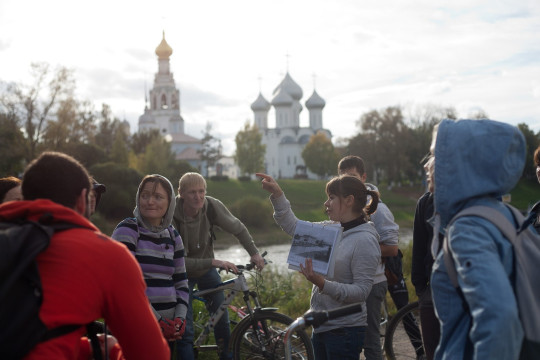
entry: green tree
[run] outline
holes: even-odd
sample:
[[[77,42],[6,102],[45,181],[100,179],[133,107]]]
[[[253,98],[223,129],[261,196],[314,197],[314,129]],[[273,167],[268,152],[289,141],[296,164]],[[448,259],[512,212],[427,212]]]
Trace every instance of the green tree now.
[[[247,120],[242,131],[238,132],[235,138],[236,150],[234,158],[242,173],[242,174],[247,175],[253,174],[260,171],[264,171],[264,158],[266,147],[262,142],[262,135],[255,124],[251,125]]]
[[[140,154],[145,152],[147,146],[153,141],[157,138],[161,138],[160,130],[156,129],[145,131],[140,131],[133,134],[131,138],[131,147],[132,151],[136,154]]]
[[[126,130],[123,123],[117,118],[113,118],[110,106],[106,104],[102,104],[102,109],[99,116],[97,132],[95,136],[95,143],[102,148],[108,156],[111,156],[114,141],[120,138],[127,144],[128,142],[129,135]]]
[[[222,151],[221,140],[215,137],[211,134],[212,128],[211,123],[207,123],[204,131],[203,132],[202,146],[200,150],[196,151],[200,154],[201,162],[205,163],[206,169],[206,176],[208,176],[210,167],[214,166],[217,161],[222,157]]]
[[[383,175],[388,182],[401,181],[404,175],[412,167],[411,161],[404,150],[411,139],[409,129],[405,123],[401,108],[397,107],[388,107],[380,111],[373,110],[363,115],[357,123],[360,127],[362,132],[367,135],[362,138],[371,140],[374,147],[372,148],[373,158],[368,158],[361,154],[357,154],[369,162],[373,162],[376,176],[375,182],[380,181]]]
[[[0,100],[8,112],[15,114],[17,119],[21,119],[22,123],[18,125],[23,128],[26,141],[26,152],[25,156],[27,161],[32,160],[36,155],[38,145],[42,140],[44,129],[48,120],[54,119],[58,105],[63,99],[72,97],[75,84],[72,71],[64,67],[60,67],[53,71],[48,63],[31,63],[31,74],[34,82],[30,85],[10,83],[7,87],[7,91]]]
[[[526,161],[522,177],[529,179],[536,179],[536,169],[534,161],[534,153],[536,149],[540,144],[539,136],[529,129],[528,125],[524,123],[520,123],[518,126],[525,138],[526,142]]]
[[[0,113],[0,155],[0,176],[15,176],[20,174],[24,168],[25,142],[23,134],[18,125],[18,122],[14,114]]]
[[[339,155],[332,143],[323,132],[318,131],[315,135],[312,136],[302,151],[302,157],[307,168],[321,178],[325,177],[336,172],[337,164],[339,159]]]

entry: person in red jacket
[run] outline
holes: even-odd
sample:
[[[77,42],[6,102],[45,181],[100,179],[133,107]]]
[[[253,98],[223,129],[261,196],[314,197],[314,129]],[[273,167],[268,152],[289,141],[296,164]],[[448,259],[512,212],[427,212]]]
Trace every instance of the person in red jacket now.
[[[43,301],[39,314],[40,318],[49,329],[68,324],[85,324],[103,317],[118,343],[110,351],[110,358],[116,359],[124,357],[128,359],[169,359],[169,348],[151,311],[145,293],[145,283],[138,263],[125,247],[102,233],[87,219],[89,215],[88,196],[91,187],[88,172],[77,160],[65,154],[54,152],[45,152],[28,165],[23,177],[22,190],[24,200],[0,205],[0,218],[6,221],[22,218],[37,221],[58,222],[74,224],[75,228],[61,231],[54,234],[47,249],[36,258],[43,288]],[[84,325],[77,330],[41,343],[32,349],[25,359],[79,359],[92,357],[87,341],[80,341],[86,330]]]

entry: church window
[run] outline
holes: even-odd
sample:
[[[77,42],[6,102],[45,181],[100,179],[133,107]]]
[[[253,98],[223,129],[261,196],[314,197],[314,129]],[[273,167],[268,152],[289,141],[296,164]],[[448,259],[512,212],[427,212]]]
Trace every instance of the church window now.
[[[297,163],[297,159],[295,155],[294,157],[294,165],[298,164]]]
[[[166,109],[168,108],[167,99],[165,94],[162,94],[161,99],[161,109]]]
[[[290,156],[288,156],[287,159],[287,164],[290,165]]]

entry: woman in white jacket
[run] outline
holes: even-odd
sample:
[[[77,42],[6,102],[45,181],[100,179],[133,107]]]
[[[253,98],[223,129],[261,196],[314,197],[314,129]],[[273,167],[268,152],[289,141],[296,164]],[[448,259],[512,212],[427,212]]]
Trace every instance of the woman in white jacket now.
[[[311,310],[327,310],[353,303],[364,302],[369,294],[377,267],[381,260],[381,255],[377,232],[368,217],[376,210],[379,198],[378,193],[367,189],[360,179],[346,175],[337,177],[329,181],[326,186],[327,200],[324,205],[330,220],[343,226],[343,237],[337,242],[334,249],[335,263],[333,275],[325,277],[313,271],[312,259],[307,259],[304,265],[300,264],[300,271],[313,285],[311,297]],[[337,359],[358,359],[362,349],[366,326],[366,311],[364,306],[361,312],[345,317],[332,320],[313,330],[312,341],[316,360]],[[287,234],[293,235],[298,220],[292,211],[290,204],[277,182],[269,175],[259,173],[255,175],[262,177],[262,187],[271,193],[270,199],[274,208],[274,219]],[[366,206],[368,196],[372,196],[370,203]]]

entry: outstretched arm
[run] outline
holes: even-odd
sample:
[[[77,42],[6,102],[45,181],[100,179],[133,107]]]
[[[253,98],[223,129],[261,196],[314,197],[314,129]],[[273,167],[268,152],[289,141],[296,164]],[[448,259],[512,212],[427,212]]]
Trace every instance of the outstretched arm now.
[[[261,182],[262,186],[263,189],[266,190],[271,193],[273,198],[279,198],[283,193],[282,189],[280,187],[276,181],[269,175],[262,173],[256,173],[255,175],[258,177],[262,178]]]

